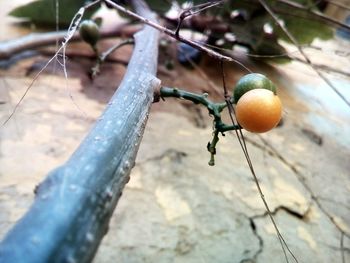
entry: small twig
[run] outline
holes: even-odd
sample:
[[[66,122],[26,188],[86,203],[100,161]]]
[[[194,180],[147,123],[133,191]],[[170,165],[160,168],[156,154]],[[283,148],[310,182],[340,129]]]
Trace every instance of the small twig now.
[[[202,94],[198,94],[189,92],[175,88],[161,87],[159,91],[158,97],[163,98],[168,97],[172,97],[179,98],[191,101],[196,104],[200,104],[204,106],[208,109],[210,115],[214,116],[214,129],[212,141],[207,144],[207,149],[210,153],[210,161],[207,163],[211,166],[215,165],[215,160],[214,156],[216,153],[216,145],[219,140],[218,134],[220,133],[224,134],[224,132],[235,130],[240,130],[241,128],[240,126],[235,124],[231,125],[228,125],[223,122],[221,118],[221,113],[227,106],[227,101],[220,103],[215,103],[211,101],[207,98],[208,94],[206,93]],[[230,99],[230,105],[232,102]]]
[[[219,131],[217,130],[215,130],[213,134],[213,138],[211,142],[208,142],[207,147],[207,149],[210,153],[210,159],[208,163],[210,166],[214,166],[215,164],[216,146],[219,140],[218,133],[219,135]]]
[[[211,103],[212,105],[212,103],[208,98],[207,99],[208,95],[207,93],[201,94],[192,93],[187,91],[175,88],[163,87],[161,87],[160,92],[160,96],[163,98],[168,97],[172,97],[179,98],[191,101],[196,104],[201,104],[208,108]],[[214,112],[210,112],[211,114],[215,114]]]
[[[235,128],[227,128],[230,127],[234,127],[232,126],[224,125],[220,125],[223,123],[220,123],[221,119],[221,114],[220,114],[227,106],[226,102],[222,102],[216,103],[208,99],[208,95],[207,93],[199,94],[194,93],[183,90],[176,88],[165,87],[161,87],[159,91],[159,96],[162,98],[171,97],[183,99],[191,101],[196,104],[201,104],[207,108],[210,114],[214,116],[216,122],[218,123],[216,128],[218,128],[220,133],[228,130],[232,130],[239,127],[240,126],[236,125]],[[231,104],[234,101],[230,100]]]
[[[330,4],[335,6],[340,7],[346,10],[350,10],[350,7],[345,5],[344,3],[343,5],[343,3],[331,0],[324,0]]]
[[[335,72],[333,73],[341,74],[347,77],[350,77],[350,72],[347,72],[339,69],[333,68],[329,66],[320,64],[313,64],[316,69],[329,72]],[[300,62],[300,63],[309,64],[308,62],[302,59],[295,57],[289,57],[293,60]]]
[[[16,54],[30,49],[35,49],[46,46],[50,45],[54,45],[57,41],[62,42],[67,33],[66,29],[61,31],[41,33],[32,33],[28,35],[15,39],[0,43],[0,60],[7,59]],[[125,36],[128,37],[132,35],[139,30],[139,26],[134,26],[127,24],[123,24],[111,30],[107,31],[101,31],[101,38],[105,38]],[[70,40],[70,42],[75,41],[80,41],[81,39],[79,33],[75,33]]]
[[[124,7],[117,4],[110,0],[105,0],[103,1],[118,10],[154,28],[166,34],[179,41],[187,44],[201,51],[206,53],[211,56],[217,59],[236,63],[242,67],[249,72],[251,71],[243,64],[237,60],[231,57],[223,55],[211,49],[204,46],[200,43],[191,40],[183,37],[179,35],[177,36],[174,31],[171,30],[158,24],[143,17],[129,10]]]
[[[96,55],[93,53],[80,50],[67,50],[66,52],[66,56],[69,57],[83,58],[92,59],[90,60],[96,59]],[[128,66],[128,60],[109,56],[105,60],[105,62],[118,63],[126,66],[127,64]],[[51,49],[40,49],[40,53],[34,53],[33,56],[40,55],[51,56],[55,54],[56,52]]]
[[[206,82],[207,84],[211,89],[212,90],[220,96],[222,95],[220,90],[211,79],[202,69],[201,67],[197,65],[189,55],[185,52],[183,52],[186,59],[191,65],[199,74]]]
[[[133,44],[134,42],[134,40],[132,39],[128,39],[114,45],[110,48],[98,56],[96,64],[92,69],[92,78],[99,74],[101,64],[105,62],[108,56],[114,52],[118,49],[126,45]]]
[[[345,233],[341,232],[340,244],[340,248],[342,260],[342,263],[345,263],[345,256],[344,241],[344,234]]]
[[[222,76],[223,86],[225,101],[228,103],[230,103],[230,94],[229,96],[228,91],[226,87],[225,76],[224,65],[222,60],[220,60],[220,65]]]
[[[199,4],[190,8],[186,9],[181,12],[179,17],[177,26],[175,30],[175,34],[178,38],[179,34],[179,31],[181,28],[183,22],[186,18],[197,14],[207,9],[218,5],[223,3],[224,2],[223,0],[212,3],[211,2],[200,4]],[[198,10],[193,10],[196,9]]]
[[[118,49],[126,45],[133,44],[134,44],[134,40],[132,39],[129,39],[125,40],[113,46],[106,51],[101,54],[100,58],[102,62],[111,54]]]
[[[289,31],[286,27],[278,18],[272,10],[267,4],[264,0],[258,0],[260,3],[264,8],[271,16],[275,21],[277,24],[298,49],[300,53],[311,67],[318,75],[321,79],[323,79],[334,92],[346,103],[348,107],[350,107],[350,103],[340,91],[330,82],[326,76],[315,67],[298,42],[295,38]]]
[[[297,50],[288,52],[282,54],[276,55],[266,55],[252,54],[246,53],[246,56],[250,57],[263,58],[284,58],[289,59],[300,62],[305,64],[309,63],[303,59],[293,56],[294,53],[299,52],[298,48]],[[313,63],[314,67],[320,70],[325,71],[332,72],[344,75],[345,76],[350,76],[350,72],[331,67],[326,65],[318,64]],[[233,50],[222,48],[220,48],[213,45],[205,44],[205,45],[210,47],[214,49],[217,49],[226,54],[229,56],[231,51]],[[334,51],[336,55],[346,57],[350,55],[350,52],[341,51],[335,50],[337,51]],[[307,45],[306,48],[315,48],[315,47]],[[303,47],[302,45],[299,46]]]
[[[347,29],[350,30],[350,25],[348,25],[340,21],[326,15],[320,12],[314,10],[309,7],[302,5],[296,2],[293,2],[289,0],[279,0],[277,1],[288,6],[301,10],[306,11],[311,14],[321,19],[329,22]]]

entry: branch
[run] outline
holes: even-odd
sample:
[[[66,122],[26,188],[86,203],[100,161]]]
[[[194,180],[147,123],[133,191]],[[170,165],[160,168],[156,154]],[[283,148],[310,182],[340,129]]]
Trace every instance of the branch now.
[[[332,0],[324,0],[327,2],[332,5],[339,7],[340,7],[346,10],[350,10],[350,7],[340,2]]]
[[[296,2],[293,2],[289,0],[279,0],[277,1],[285,5],[301,10],[306,11],[311,14],[325,21],[327,21],[334,24],[347,29],[350,30],[350,25],[348,25],[338,20],[332,18],[320,12],[313,10],[310,8],[300,4]]]
[[[333,68],[329,66],[321,64],[314,64],[313,62],[313,66],[318,69],[323,71],[336,73],[339,74],[343,75],[347,77],[350,77],[350,72],[349,72],[335,68]],[[302,59],[295,57],[290,56],[291,59],[305,64],[309,64],[308,62]]]
[[[141,15],[135,13],[129,10],[122,6],[117,4],[110,0],[104,0],[104,2],[116,9],[139,21],[152,27],[162,32],[179,41],[187,44],[199,50],[208,54],[208,55],[220,60],[231,62],[235,62],[236,63],[245,69],[246,71],[251,72],[251,70],[247,68],[247,67],[237,60],[236,60],[231,57],[223,55],[211,49],[204,46],[200,43],[185,38],[180,35],[175,35],[177,34],[173,31],[154,22],[149,20],[150,19],[145,18]]]
[[[303,50],[296,39],[294,37],[288,30],[285,26],[278,18],[272,10],[267,4],[264,0],[258,0],[260,3],[264,8],[271,16],[274,19],[277,24],[283,31],[292,42],[298,49],[300,53],[304,58],[306,61],[323,81],[327,83],[330,88],[345,102],[349,108],[350,106],[350,101],[348,101],[346,97],[332,84],[324,74],[317,69]]]
[[[183,99],[191,101],[196,104],[200,104],[204,106],[208,109],[210,115],[214,116],[213,125],[214,130],[213,133],[213,137],[212,141],[208,143],[207,148],[210,154],[210,161],[207,163],[211,166],[215,166],[216,143],[217,144],[219,140],[218,136],[221,132],[224,136],[224,132],[235,130],[240,130],[241,128],[240,126],[233,123],[232,125],[228,125],[223,122],[221,117],[221,113],[227,106],[233,102],[231,98],[230,102],[225,99],[225,102],[215,103],[208,99],[208,93],[198,94],[189,92],[175,88],[162,87],[155,92],[155,97],[158,101],[160,98],[171,97]]]
[[[91,76],[94,78],[95,76],[99,74],[101,65],[107,60],[108,56],[114,52],[118,49],[126,45],[133,44],[134,44],[134,40],[132,39],[127,39],[123,41],[120,41],[122,42],[116,44],[101,54],[99,56],[96,48],[95,56],[97,52],[97,54],[98,56],[96,65],[92,68],[92,72]]]
[[[67,35],[67,31],[62,31],[57,32],[37,33],[32,33],[22,37],[4,42],[0,43],[0,60],[7,59],[17,53],[25,51],[31,49],[36,49],[44,46],[53,45],[57,42],[56,41],[62,42]],[[128,26],[128,24],[123,24],[110,31],[101,31],[101,37],[104,38],[125,36],[132,36],[140,28],[137,26]],[[72,41],[80,41],[81,39],[79,33],[75,33],[71,40]]]
[[[128,182],[130,171],[133,166],[152,102],[154,89],[159,85],[159,81],[155,76],[157,67],[158,45],[159,32],[146,25],[143,30],[135,35],[135,48],[126,73],[117,91],[112,98],[102,116],[72,156],[65,164],[51,172],[45,180],[37,188],[35,201],[31,208],[7,235],[0,245],[0,262],[25,262],[30,263],[53,262],[91,262],[100,242],[107,231],[110,218],[123,190],[124,185]],[[135,9],[148,19],[155,21],[155,15],[143,5],[141,0],[134,0]]]
[[[221,0],[216,2],[211,3],[211,2],[200,4],[197,5],[186,9],[182,11],[178,19],[178,23],[174,33],[177,37],[179,36],[179,32],[181,28],[183,22],[187,17],[191,17],[205,10],[218,5],[222,4],[225,1]]]

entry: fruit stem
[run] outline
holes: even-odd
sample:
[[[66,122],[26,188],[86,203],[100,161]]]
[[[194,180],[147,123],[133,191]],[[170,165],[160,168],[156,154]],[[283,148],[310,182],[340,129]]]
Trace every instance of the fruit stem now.
[[[223,122],[221,118],[221,113],[227,106],[227,102],[215,103],[208,99],[208,94],[206,93],[202,94],[198,94],[190,92],[176,88],[164,87],[160,87],[160,97],[163,99],[167,97],[173,97],[187,100],[191,101],[196,104],[200,104],[205,106],[208,110],[210,115],[214,117],[213,123],[214,129],[212,141],[208,143],[207,148],[211,155],[209,163],[210,167],[211,166],[215,165],[215,161],[214,156],[216,153],[216,145],[219,140],[218,133],[223,133],[228,131],[241,129],[240,125],[228,125]],[[232,98],[229,100],[232,101]]]
[[[130,38],[131,39],[127,39],[114,45],[110,48],[104,52],[100,54],[97,49],[96,45],[92,47],[97,57],[96,64],[91,70],[92,70],[92,77],[94,77],[98,75],[100,71],[100,66],[104,63],[108,56],[114,52],[118,49],[126,45],[133,44],[134,44],[134,40]]]
[[[214,110],[209,108],[213,103],[209,100],[207,99],[208,95],[207,93],[202,94],[198,94],[185,91],[177,88],[161,87],[160,92],[160,94],[162,98],[169,97],[181,98],[182,99],[189,100],[196,104],[201,104],[205,106],[209,109],[210,112]]]

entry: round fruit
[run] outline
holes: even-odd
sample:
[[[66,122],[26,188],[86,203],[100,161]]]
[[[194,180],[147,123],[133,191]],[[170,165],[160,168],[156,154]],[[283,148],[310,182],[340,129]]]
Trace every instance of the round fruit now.
[[[80,35],[83,40],[88,43],[92,46],[95,46],[99,38],[99,28],[97,24],[94,21],[90,20],[84,20],[81,24],[79,30]]]
[[[241,97],[236,106],[236,111],[235,111],[237,120],[241,127],[251,132],[258,133],[262,133],[270,130],[276,126],[279,122],[281,118],[282,112],[282,105],[280,100],[278,96],[271,91],[266,89],[254,89],[247,92]]]
[[[255,89],[265,89],[270,90],[274,93],[276,94],[276,88],[274,84],[265,76],[261,74],[257,73],[252,73],[244,76],[239,80],[234,89],[234,99],[235,103],[237,103],[243,94],[244,94],[250,90]]]

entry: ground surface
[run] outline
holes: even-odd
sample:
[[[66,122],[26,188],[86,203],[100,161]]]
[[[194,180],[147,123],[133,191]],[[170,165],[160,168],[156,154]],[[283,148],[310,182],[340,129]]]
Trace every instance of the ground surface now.
[[[205,146],[211,138],[211,120],[206,111],[190,104],[170,99],[153,106],[135,166],[112,220],[109,232],[103,241],[94,262],[141,262],[256,262],[265,263],[284,262],[283,255],[272,225],[267,215],[235,135],[229,134],[221,139],[218,145],[217,165],[213,168],[207,165],[209,156]],[[246,62],[254,71],[266,74],[277,84],[284,106],[283,125],[268,133],[260,135],[245,133],[251,158],[261,185],[282,234],[300,262],[316,262],[321,263],[350,261],[350,161],[350,110],[306,65],[295,63],[276,67]],[[55,75],[48,72],[40,77],[13,118],[0,132],[0,238],[4,235],[29,207],[34,198],[33,189],[48,172],[65,161],[72,153],[98,117],[122,77],[125,67],[119,64],[106,64],[103,68],[103,74],[92,83],[87,76],[88,67],[94,64],[89,59],[71,58],[68,64],[69,79],[65,81],[57,64]],[[48,58],[36,56],[21,60],[0,71],[0,119],[4,120],[19,99],[39,68]],[[177,71],[166,71],[162,64],[159,69],[159,77],[165,85],[174,85],[199,92],[212,90],[212,85],[221,90],[221,79],[217,62],[205,58],[202,63],[203,72],[190,71],[180,67]],[[340,41],[316,42],[322,51],[310,50],[310,55],[317,58],[316,62],[345,71],[350,62],[349,56],[335,56],[335,50],[349,50],[349,42]],[[350,79],[342,74],[331,73],[327,75],[349,99]],[[235,66],[226,66],[229,87],[244,73]],[[125,48],[113,56],[127,60],[131,48]],[[13,27],[5,39],[24,33]],[[85,44],[74,44],[71,50],[80,50]],[[211,81],[202,78],[204,72]]]

